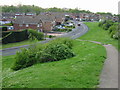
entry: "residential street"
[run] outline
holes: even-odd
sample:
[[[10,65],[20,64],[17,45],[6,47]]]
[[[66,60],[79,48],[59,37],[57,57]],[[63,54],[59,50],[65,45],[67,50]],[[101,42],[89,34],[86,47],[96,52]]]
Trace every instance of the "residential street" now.
[[[88,28],[85,24],[81,23],[81,26],[77,26],[78,22],[75,22],[76,26],[76,28],[72,31],[63,35],[57,37],[70,37],[71,39],[75,39],[85,34],[88,30]],[[15,53],[21,49],[19,48],[26,48],[30,45],[24,45],[22,46],[14,47],[1,50],[0,51],[0,55],[5,56],[12,55],[17,54]],[[48,40],[37,42],[40,43],[46,43],[50,41],[50,40],[54,40],[52,39],[48,39]]]
[[[85,0],[33,0],[3,0],[0,6],[2,10],[0,13],[0,41],[1,45],[0,49],[1,65],[1,73],[0,88],[33,88],[74,88],[80,88],[100,90],[108,89],[115,90],[120,90],[120,83],[119,85],[120,77],[120,63],[119,59],[120,53],[119,43],[120,37],[120,0],[101,0],[97,1]]]
[[[100,83],[99,87],[102,88],[117,88],[118,86],[118,52],[115,47],[114,47],[111,45],[102,45],[106,48],[107,54],[107,59],[105,61],[102,72],[101,73],[100,79]],[[81,36],[87,32],[88,30],[88,28],[85,24],[81,23],[81,26],[77,26],[76,29],[75,29],[72,31],[61,36],[57,36],[60,37],[70,37],[71,39],[75,39]],[[20,50],[20,48],[24,47],[26,48],[30,45],[23,45],[25,46],[16,47],[5,49],[0,51],[1,54],[1,51],[3,56],[13,55],[17,52],[16,51]],[[51,40],[53,39],[49,39],[44,41],[38,42],[39,43],[46,43],[50,41]],[[99,42],[93,41],[89,41],[91,42],[99,44],[102,44]],[[78,23],[77,21],[76,24]],[[88,41],[90,40],[85,40]]]

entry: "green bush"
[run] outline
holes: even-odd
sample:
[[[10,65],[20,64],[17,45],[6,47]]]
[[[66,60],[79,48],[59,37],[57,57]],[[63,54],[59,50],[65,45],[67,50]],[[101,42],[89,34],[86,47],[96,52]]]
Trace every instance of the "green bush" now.
[[[71,28],[71,29],[75,28],[74,24],[73,26],[63,26],[66,28]]]
[[[108,29],[109,31],[110,34],[111,32],[117,30],[117,25],[113,25]]]
[[[53,44],[56,43],[58,43],[59,45],[59,43],[67,45],[71,50],[73,46],[73,40],[69,38],[58,38],[49,42]]]
[[[36,61],[34,54],[32,53],[28,50],[24,48],[25,49],[20,50],[23,52],[17,52],[16,54],[16,58],[15,56],[16,61],[13,67],[13,70],[17,70],[25,68],[29,66],[31,66],[36,63],[37,59]]]
[[[99,22],[98,26],[101,27],[102,26],[102,22]]]
[[[4,44],[11,43],[18,42],[28,39],[28,35],[27,30],[23,30],[19,31],[3,31],[2,34],[2,43]]]
[[[41,62],[45,62],[54,61],[59,61],[60,60],[69,58],[74,56],[74,53],[70,50],[71,49],[67,47],[67,45],[59,43],[60,44],[56,43],[51,43],[48,45],[47,46],[45,49],[45,51],[42,56],[42,57],[41,61],[42,60]]]
[[[72,31],[72,29],[68,28],[70,29],[67,29],[68,32]]]
[[[13,67],[12,68],[13,70],[17,70],[25,68],[33,65],[40,61],[39,58],[40,60],[40,56],[43,48],[42,48],[39,46],[40,47],[36,46],[31,46],[31,47],[27,49],[23,48],[22,47],[21,51],[16,53],[15,60],[16,60]]]
[[[104,23],[105,25],[106,21],[106,20],[99,22],[98,26],[101,27],[103,26]]]
[[[67,31],[67,28],[63,29],[59,29],[57,30],[63,32]]]
[[[29,37],[29,39],[34,40],[42,40],[44,38],[44,34],[42,32],[38,32],[38,31],[32,29],[28,29]]]
[[[118,39],[118,31],[114,30],[110,33],[111,38]]]
[[[114,39],[119,39],[119,36],[117,35],[119,35],[117,31],[113,36]]]
[[[56,36],[50,35],[49,34],[49,38],[52,38]]]
[[[108,24],[103,24],[102,28],[105,30],[107,30],[109,28]]]
[[[111,38],[118,39],[120,36],[118,29],[118,25],[116,25],[113,21],[109,20],[106,20],[102,22],[99,22],[98,26],[103,28],[104,30],[108,30]]]
[[[2,29],[2,31],[7,31],[7,27],[3,26]]]
[[[103,20],[105,21],[99,22],[98,26],[104,28],[102,29],[108,30],[110,26],[111,26],[115,23],[113,21],[109,20]]]
[[[15,61],[16,60],[13,67],[12,68],[13,70],[17,70],[25,68],[33,65],[37,63],[40,63],[54,61],[58,61],[60,60],[69,58],[74,56],[75,55],[70,48],[72,48],[72,41],[71,43],[70,39],[66,38],[68,39],[64,38],[60,38],[56,39],[48,43],[40,45],[34,45],[27,49],[23,48],[25,49],[22,49],[19,53],[18,51],[15,57]]]
[[[108,29],[111,37],[115,39],[118,39],[119,36],[118,31],[118,26],[117,25],[113,25]]]

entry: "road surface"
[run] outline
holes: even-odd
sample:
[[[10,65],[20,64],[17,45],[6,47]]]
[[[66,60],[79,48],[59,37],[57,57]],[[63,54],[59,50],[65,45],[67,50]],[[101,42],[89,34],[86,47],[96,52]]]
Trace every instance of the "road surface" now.
[[[71,39],[75,39],[85,34],[88,30],[88,28],[85,24],[81,23],[81,26],[77,26],[77,23],[79,22],[75,22],[76,26],[75,30],[74,28],[71,32],[69,32],[57,37],[57,38],[60,37],[70,37]],[[27,48],[30,46],[28,45],[25,45],[16,47],[9,48],[5,48],[7,49],[0,50],[0,55],[5,56],[12,55],[16,54],[17,51],[20,51],[20,48]],[[48,40],[37,42],[40,43],[46,43],[50,41],[50,40],[54,40],[52,39],[48,39]]]

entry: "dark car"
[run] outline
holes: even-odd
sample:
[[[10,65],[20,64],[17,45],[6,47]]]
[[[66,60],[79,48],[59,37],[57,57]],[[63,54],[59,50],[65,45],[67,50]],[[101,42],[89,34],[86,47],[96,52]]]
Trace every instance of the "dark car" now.
[[[78,24],[79,27],[81,24]]]

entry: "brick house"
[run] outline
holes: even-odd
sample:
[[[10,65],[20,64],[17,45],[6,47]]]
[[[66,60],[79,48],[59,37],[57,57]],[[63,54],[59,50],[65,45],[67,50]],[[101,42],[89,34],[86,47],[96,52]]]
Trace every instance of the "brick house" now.
[[[15,13],[2,12],[1,14],[0,12],[0,14],[2,17],[0,18],[5,19],[11,19],[15,18]]]
[[[59,12],[45,12],[40,14],[44,16],[46,15],[51,18],[55,25],[58,25],[63,23],[65,19],[65,13]]]
[[[48,32],[52,30],[55,24],[55,19],[52,15],[46,14],[44,15],[40,15],[36,16],[36,19],[40,19],[42,22],[42,26],[43,32]]]
[[[63,23],[65,19],[65,13],[56,12],[52,12],[51,14],[54,18],[55,19],[54,22],[55,20],[55,25],[59,25]]]
[[[31,16],[21,16],[17,17],[15,21],[13,26],[14,28],[14,30],[27,29],[29,28],[37,30],[42,31],[42,22],[40,18],[39,19]]]
[[[11,23],[11,21],[6,19],[0,19],[0,25]]]
[[[63,12],[62,14],[58,13],[54,12],[55,13],[51,12],[53,13],[48,12],[50,13],[43,13],[36,16],[32,16],[30,15],[31,16],[22,15],[18,17],[16,17],[16,19],[14,23],[14,28],[15,30],[26,29],[30,28],[33,29],[45,32],[50,32],[53,28],[55,25],[62,24],[64,21],[65,16]]]

